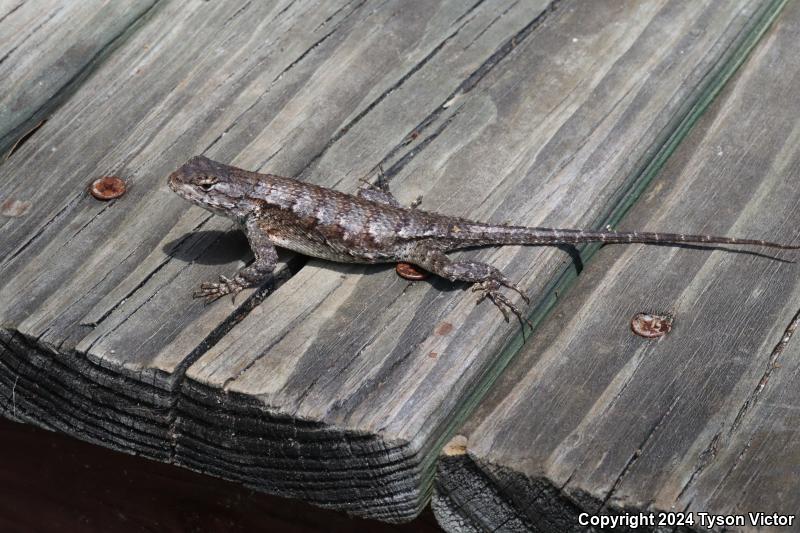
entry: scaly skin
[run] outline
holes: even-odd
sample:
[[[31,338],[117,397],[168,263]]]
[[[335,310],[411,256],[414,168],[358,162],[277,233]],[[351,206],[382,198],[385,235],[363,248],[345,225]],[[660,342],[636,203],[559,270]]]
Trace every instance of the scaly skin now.
[[[478,302],[488,298],[499,308],[507,321],[511,310],[520,320],[527,320],[519,308],[501,291],[502,287],[513,289],[528,303],[526,294],[498,270],[490,265],[470,260],[454,261],[447,257],[447,252],[459,249],[485,246],[574,244],[592,242],[615,243],[686,243],[748,245],[797,250],[800,246],[750,239],[666,233],[597,231],[493,225],[403,207],[392,197],[385,185],[364,187],[353,195],[279,176],[250,172],[210,160],[197,155],[170,175],[169,186],[178,195],[212,212],[235,220],[244,229],[256,259],[232,278],[221,276],[219,282],[203,283],[195,295],[210,301],[261,283],[274,271],[277,262],[276,245],[310,256],[346,263],[373,263],[404,262],[411,263],[452,281],[465,281],[473,284],[473,290],[480,293]]]

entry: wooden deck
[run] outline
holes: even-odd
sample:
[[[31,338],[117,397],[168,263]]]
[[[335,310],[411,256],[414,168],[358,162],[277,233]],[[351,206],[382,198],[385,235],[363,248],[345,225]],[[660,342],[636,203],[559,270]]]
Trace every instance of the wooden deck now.
[[[492,530],[580,531],[577,514],[670,511],[731,515],[757,511],[794,515],[800,507],[800,430],[798,377],[800,352],[793,334],[799,322],[800,280],[796,264],[770,258],[796,261],[795,254],[753,254],[698,250],[693,247],[607,247],[599,252],[515,360],[453,442],[440,463],[434,509],[447,531]],[[800,73],[800,3],[791,3],[748,61],[686,139],[621,224],[624,228],[663,228],[676,222],[707,233],[768,235],[777,240],[792,241],[798,238],[796,219],[800,202],[797,177],[800,166],[800,101],[796,96]],[[628,324],[641,311],[673,315],[673,331],[656,341],[634,336]],[[793,527],[760,530],[799,531],[797,518]],[[750,525],[725,530],[756,530]]]
[[[445,280],[409,283],[388,267],[344,266],[285,254],[275,284],[206,306],[190,297],[197,284],[234,271],[250,258],[245,240],[228,222],[189,205],[167,189],[165,176],[194,154],[352,192],[383,165],[396,196],[405,204],[423,194],[422,208],[470,218],[538,226],[639,228],[795,239],[797,151],[799,6],[784,0],[676,1],[569,0],[276,2],[175,0],[105,3],[23,0],[0,5],[0,107],[0,145],[10,156],[0,164],[0,402],[4,415],[106,446],[225,478],[267,492],[394,523],[411,519],[424,508],[435,485],[434,509],[445,530],[577,530],[577,513],[684,509],[713,512],[794,512],[799,505],[795,342],[779,342],[797,314],[795,265],[755,255],[670,247],[503,248],[469,253],[502,269],[529,293],[536,332],[525,337],[493,307]],[[675,329],[659,342],[631,335],[629,319],[637,311],[664,311],[675,315]],[[99,202],[85,192],[93,178],[113,174],[127,179],[130,190],[119,200]]]

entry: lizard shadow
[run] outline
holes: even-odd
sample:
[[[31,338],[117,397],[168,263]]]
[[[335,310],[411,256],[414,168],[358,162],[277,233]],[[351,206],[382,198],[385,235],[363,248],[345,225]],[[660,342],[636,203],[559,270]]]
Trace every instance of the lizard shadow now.
[[[205,265],[222,265],[242,261],[249,263],[254,257],[244,232],[235,228],[227,230],[202,230],[190,232],[163,245],[162,249],[165,254],[179,260]],[[783,263],[792,263],[796,262],[765,253],[716,245],[680,243],[650,243],[651,246],[672,247],[703,251],[721,250],[730,253],[749,255],[777,261]],[[579,250],[573,244],[557,244],[552,246],[561,250],[569,256],[577,274],[581,273],[585,266]],[[426,281],[438,290],[446,292],[461,290],[469,284],[451,282],[432,274]],[[382,264],[366,265],[365,274],[376,274],[395,267],[392,263]],[[347,266],[324,260],[327,267],[333,270],[342,269],[347,271]],[[300,263],[289,269],[295,272],[310,258],[297,254]],[[618,243],[608,243],[612,246]]]
[[[244,231],[234,228],[229,230],[201,230],[188,233],[163,245],[162,250],[166,255],[182,261],[205,265],[224,265],[233,263],[237,261],[252,262],[254,256]],[[287,260],[290,264],[290,269],[293,273],[310,260],[318,261],[330,270],[344,274],[351,273],[354,267],[361,267],[366,275],[373,274],[394,268],[394,263],[376,264],[363,264],[357,265],[318,259],[276,246],[279,258]]]
[[[232,263],[239,260],[249,261],[254,258],[244,231],[236,229],[225,230],[205,230],[193,231],[166,243],[162,246],[162,250],[166,255],[183,261],[206,265],[220,265]]]
[[[206,265],[223,265],[241,261],[250,262],[254,257],[244,232],[236,228],[226,230],[201,230],[189,232],[164,244],[161,249],[166,255],[185,262]],[[440,291],[445,292],[457,291],[469,287],[470,283],[455,283],[431,273],[429,277],[420,281],[428,283]],[[553,245],[569,255],[578,274],[583,270],[584,265],[579,252],[575,246],[568,244]],[[378,263],[380,264],[361,265],[367,275],[377,274],[395,268],[395,263]],[[320,259],[328,269],[345,273],[351,271],[352,265],[333,262]],[[313,258],[277,247],[280,255],[295,254],[298,260],[304,264]],[[303,265],[298,265],[291,270],[295,272]]]
[[[554,247],[559,249],[568,255],[569,255],[575,269],[576,274],[581,274],[584,268],[584,263],[579,251],[574,245],[568,244],[558,244],[554,246]]]

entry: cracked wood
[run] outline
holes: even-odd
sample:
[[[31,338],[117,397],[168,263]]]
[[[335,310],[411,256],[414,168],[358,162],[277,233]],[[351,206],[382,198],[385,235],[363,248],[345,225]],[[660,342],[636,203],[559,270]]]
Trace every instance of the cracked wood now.
[[[430,469],[450,424],[470,408],[485,380],[503,366],[503,348],[517,332],[486,318],[484,309],[441,284],[408,284],[377,268],[342,267],[312,260],[188,369],[178,406],[178,456],[192,466],[299,497],[314,486],[318,503],[393,520],[418,512],[426,497]],[[623,11],[623,6],[600,3],[578,6],[561,3],[502,60],[491,59],[493,66],[470,91],[443,99],[432,118],[403,136],[413,142],[391,160],[402,161],[393,176],[393,187],[404,204],[423,192],[422,209],[482,219],[522,223],[534,225],[595,224],[623,201],[624,192],[634,187],[644,165],[703,93],[701,79],[717,76],[725,64],[723,50],[710,44],[737,37],[758,20],[754,14],[710,4],[690,6],[680,3],[637,5],[643,11]],[[528,290],[540,299],[565,268],[566,257],[557,251],[508,249],[478,255],[524,279]],[[361,146],[335,143],[317,163],[319,169],[350,167]],[[328,475],[329,462],[308,460],[326,453],[342,469]],[[403,106],[405,93],[388,94],[383,104]],[[366,138],[375,132],[362,123],[348,132]],[[284,456],[302,457],[306,467],[298,472]],[[565,64],[571,73],[554,82],[551,74]],[[689,49],[684,36],[690,33],[701,36]],[[664,48],[664,33],[673,35],[673,48]],[[272,457],[258,454],[268,440]],[[279,483],[271,474],[277,467],[285,478]],[[348,475],[355,487],[340,490]],[[293,435],[287,443],[274,435]],[[287,429],[285,420],[300,427]],[[391,509],[383,504],[393,496]]]
[[[248,260],[245,242],[226,232],[231,227],[169,193],[163,178],[191,155],[199,153],[249,169],[262,169],[350,192],[382,162],[402,204],[424,194],[422,209],[517,224],[603,226],[643,179],[643,170],[704,93],[705,80],[718,75],[758,14],[749,2],[470,2],[211,2],[188,0],[163,4],[108,56],[38,134],[15,154],[15,164],[0,166],[0,195],[31,203],[24,217],[0,218],[0,394],[6,414],[102,444],[234,479],[257,488],[387,520],[407,520],[425,504],[439,447],[502,365],[518,330],[437,281],[410,285],[387,270],[290,261],[287,271],[300,270],[268,297],[249,291],[233,305],[228,298],[206,308],[189,298],[195,286]],[[506,249],[476,255],[506,269],[539,299],[568,267],[569,259],[557,250]],[[107,173],[127,177],[131,186],[123,198],[100,205],[84,192],[90,180]]]
[[[182,376],[188,366],[264,296],[251,293],[234,307],[223,305],[206,308],[189,300],[187,288],[247,258],[244,243],[225,234],[229,226],[196,209],[181,213],[181,202],[163,187],[163,177],[191,154],[205,151],[258,169],[265,156],[280,173],[298,174],[319,156],[332,174],[309,176],[321,184],[353,186],[464,81],[464,73],[483,63],[541,12],[544,2],[501,3],[507,17],[494,23],[494,8],[458,1],[403,3],[404,9],[364,2],[282,3],[228,2],[222,5],[198,1],[166,2],[98,66],[97,70],[50,120],[40,141],[23,145],[15,156],[15,165],[0,171],[0,194],[31,203],[25,217],[0,218],[2,267],[2,386],[7,414],[108,446],[174,462],[186,461],[177,454],[175,414]],[[122,199],[99,206],[83,193],[90,178],[109,172],[127,177],[132,187]],[[341,157],[361,162],[362,168],[331,164],[332,154],[341,154],[342,145],[361,154]],[[414,109],[384,104],[390,95],[418,101]],[[176,290],[188,295],[184,301],[173,296]],[[382,136],[370,134],[381,124]],[[25,178],[36,176],[35,189]]]

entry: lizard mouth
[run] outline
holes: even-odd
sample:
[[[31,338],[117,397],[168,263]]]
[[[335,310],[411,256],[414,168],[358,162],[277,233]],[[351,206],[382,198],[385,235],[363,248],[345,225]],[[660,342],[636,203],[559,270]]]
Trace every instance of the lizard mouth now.
[[[184,184],[177,184],[173,189],[175,193],[186,200],[206,208],[209,202],[201,194],[191,186]]]
[[[174,173],[168,177],[168,185],[171,190],[179,196],[193,203],[202,204],[201,199],[201,195],[190,185],[184,182]]]

